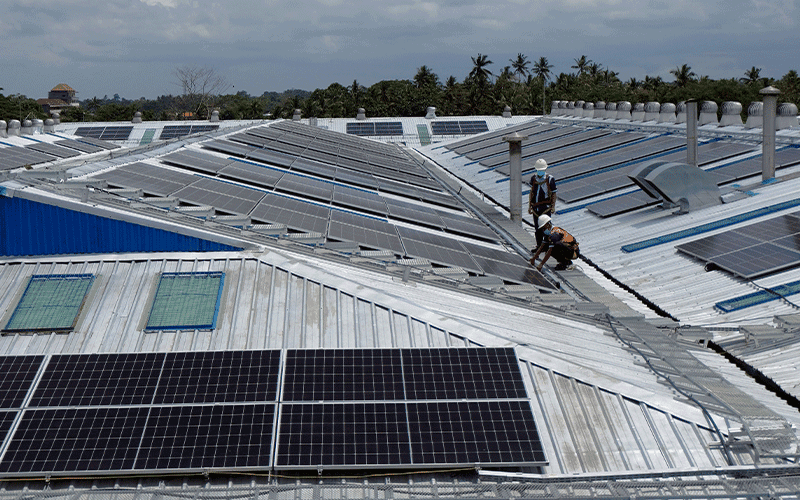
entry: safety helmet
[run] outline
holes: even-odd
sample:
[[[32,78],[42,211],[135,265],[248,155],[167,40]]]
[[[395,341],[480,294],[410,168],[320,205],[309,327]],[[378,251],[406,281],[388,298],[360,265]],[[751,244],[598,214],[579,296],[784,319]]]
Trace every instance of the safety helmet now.
[[[551,217],[545,214],[538,217],[538,228],[542,228],[551,222]]]
[[[544,171],[548,168],[547,162],[543,159],[541,158],[536,160],[534,167],[536,171]]]

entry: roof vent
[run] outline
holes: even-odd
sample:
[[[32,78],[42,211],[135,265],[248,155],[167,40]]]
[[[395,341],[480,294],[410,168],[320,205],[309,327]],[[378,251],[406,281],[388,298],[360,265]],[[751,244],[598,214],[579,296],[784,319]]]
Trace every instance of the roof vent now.
[[[731,101],[726,101],[722,103],[722,116],[719,123],[720,126],[735,126],[742,127],[743,123],[741,118],[742,106],[741,102]]]
[[[585,105],[585,101],[581,100],[577,100],[579,101],[575,101],[575,116],[577,117],[581,117],[585,116],[584,113]]]
[[[58,111],[52,111],[51,114],[53,120],[56,125],[60,124],[60,112]]]
[[[637,103],[633,105],[631,116],[631,120],[640,122],[644,121],[646,115],[645,111],[645,107],[644,103]]]
[[[595,102],[595,109],[594,116],[592,116],[596,119],[604,119],[606,115],[605,111],[605,107],[606,105],[605,101],[599,101]]]
[[[685,213],[705,207],[717,205],[722,203],[718,186],[713,175],[703,170],[684,163],[667,162],[655,160],[644,163],[630,172],[628,177],[652,198],[662,200],[663,208],[680,207],[680,213]]]
[[[558,115],[558,105],[559,101],[555,100],[554,100],[552,101],[551,102],[551,110],[550,114],[553,115]]]
[[[796,104],[790,103],[783,103],[777,106],[776,129],[780,130],[799,126],[798,125],[798,108]]]
[[[748,116],[747,120],[745,124],[745,128],[761,128],[763,125],[763,113],[764,115],[763,102],[761,101],[754,101],[749,105],[748,110]]]
[[[616,119],[617,115],[617,104],[614,102],[610,102],[606,103],[606,108],[605,119]]]
[[[136,124],[137,123],[142,123],[142,113],[138,111],[136,111],[132,119],[132,123]]]
[[[676,106],[676,123],[681,124],[687,122],[687,116],[686,112],[687,110],[687,106],[685,101],[680,101]]]
[[[647,102],[644,109],[645,113],[644,121],[647,122],[653,121],[657,121],[660,113],[660,102]]]
[[[0,138],[6,138],[7,136],[7,124],[5,120],[0,120]]]
[[[8,131],[7,133],[9,137],[15,136],[19,136],[21,127],[19,120],[11,120],[8,125]]]
[[[718,107],[715,101],[702,101],[700,108],[700,113],[698,121],[698,126],[710,124],[718,125],[718,120],[717,115]]]
[[[292,120],[295,121],[300,121],[301,119],[302,113],[300,109],[295,109],[293,115]]]
[[[619,120],[624,120],[631,121],[632,117],[631,113],[632,107],[631,103],[627,101],[621,101],[617,103],[617,113],[616,118]]]
[[[366,120],[365,109],[363,108],[359,108],[358,107],[357,112],[356,120]]]
[[[436,113],[436,108],[431,106],[427,107],[426,112],[425,119],[435,119],[437,118]]]
[[[583,111],[582,116],[585,118],[592,118],[594,114],[594,103],[590,102],[585,102],[583,106]]]
[[[219,112],[218,110],[213,110],[209,119],[210,122],[219,122],[220,120],[219,116]]]
[[[662,103],[660,107],[659,115],[658,120],[659,123],[668,123],[672,124],[676,123],[676,105],[672,103]]]
[[[317,117],[310,117],[309,120],[309,125],[313,127],[317,127],[318,126]]]
[[[27,119],[22,122],[22,125],[20,129],[20,134],[23,135],[32,135],[33,133],[33,123],[31,120]]]
[[[511,107],[507,105],[504,108],[504,109],[502,114],[503,118],[512,118]]]
[[[48,119],[44,121],[44,125],[43,130],[46,133],[52,133],[55,131],[54,120],[49,118]]]
[[[43,133],[43,129],[44,123],[41,119],[34,119],[32,125],[32,130],[34,134],[41,134]]]

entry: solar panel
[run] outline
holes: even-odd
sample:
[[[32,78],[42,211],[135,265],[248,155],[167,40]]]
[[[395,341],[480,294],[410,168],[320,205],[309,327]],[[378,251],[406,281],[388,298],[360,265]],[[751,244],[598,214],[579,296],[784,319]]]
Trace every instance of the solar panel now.
[[[544,465],[546,461],[536,426],[527,401],[458,401],[454,402],[423,402],[409,403],[407,413],[411,436],[410,441],[412,459],[415,465],[454,465],[473,466],[477,464],[508,465],[535,464]]]
[[[110,184],[126,188],[141,189],[145,192],[161,196],[167,196],[198,180],[196,175],[175,170],[151,165],[144,163],[138,162],[95,175],[93,178],[106,180]]]
[[[251,164],[243,162],[233,162],[219,171],[219,176],[238,181],[245,182],[264,188],[272,188],[286,172],[280,170]]]
[[[224,272],[196,272],[194,273],[162,273],[150,312],[145,330],[174,330],[197,329],[215,329],[224,280]]]
[[[386,215],[388,211],[387,206],[383,198],[374,193],[346,187],[339,185],[335,185],[333,193],[333,203],[342,206],[382,215]]]
[[[217,173],[226,166],[232,164],[233,160],[212,155],[201,151],[189,150],[182,150],[165,156],[160,158],[163,162],[181,167],[190,168],[212,173]]]
[[[149,411],[146,406],[135,407],[113,408],[100,407],[80,408],[33,409],[25,410],[0,464],[0,473],[49,473],[115,471],[132,470]]]
[[[0,170],[9,170],[21,167],[55,160],[56,157],[26,148],[14,146],[0,147]]]
[[[323,201],[329,203],[333,196],[334,184],[309,177],[301,176],[295,174],[287,173],[275,184],[276,190],[299,194],[305,198],[309,198]]]
[[[401,358],[401,351],[389,349],[337,349],[325,350],[314,349],[287,351],[284,381],[283,401],[299,402],[304,401],[372,401],[401,400],[405,399]]]
[[[106,141],[112,140],[123,141],[127,140],[134,126],[100,126],[98,127],[77,127],[74,135]]]
[[[206,205],[227,213],[239,215],[246,215],[250,213],[266,193],[262,191],[219,180],[195,177],[195,182],[173,193],[179,199],[199,205]]]
[[[180,352],[167,354],[153,402],[155,404],[190,404],[213,403],[254,402],[276,402],[280,361],[280,350],[261,350],[257,351]]]
[[[101,148],[105,150],[111,150],[115,149],[120,148],[120,146],[97,138],[89,137],[82,137],[76,142],[84,143],[93,146]]]
[[[22,296],[3,331],[8,332],[47,331],[68,331],[74,328],[88,292],[94,280],[94,275],[88,274],[77,274],[73,275],[32,275]]]
[[[514,132],[518,132],[522,135],[526,135],[530,136],[559,128],[559,125],[544,125],[539,122],[529,122],[518,125],[504,128],[497,131],[482,134],[476,137],[472,137],[449,143],[446,147],[450,150],[463,155],[489,147],[496,146],[502,142],[502,137],[506,136]]]
[[[439,212],[438,214],[442,221],[446,231],[471,237],[483,240],[495,242],[499,240],[497,234],[479,220],[461,216]]]
[[[652,198],[641,190],[635,192],[607,199],[593,204],[586,208],[588,211],[600,217],[607,217],[627,212],[642,207],[661,202]]]
[[[53,144],[43,142],[26,146],[27,148],[61,158],[67,158],[79,156],[80,152]]]
[[[198,133],[213,131],[218,129],[220,125],[165,125],[161,131],[159,139],[164,140],[176,138]]]
[[[346,124],[346,133],[349,134],[359,136],[403,136],[402,122],[351,122]]]
[[[293,229],[310,232],[326,233],[330,212],[329,208],[298,200],[272,194],[268,194],[251,212],[251,218],[272,223],[281,223]]]
[[[85,153],[93,153],[105,150],[104,148],[86,143],[85,141],[78,141],[70,139],[64,139],[62,140],[58,140],[54,142],[55,144],[66,147]]]
[[[465,270],[472,271],[478,273],[483,273],[483,269],[473,260],[469,254],[463,251],[458,251],[448,248],[405,237],[401,237],[406,255],[418,258],[423,258],[437,264],[452,267],[459,267]]]
[[[203,147],[213,150],[242,157],[247,157],[248,154],[255,149],[252,147],[225,140],[215,140],[203,143]]]
[[[676,246],[677,251],[693,256],[746,279],[750,279],[800,265],[800,249],[797,242],[800,241],[800,222],[795,214],[788,214],[758,223],[734,229]]]
[[[386,199],[386,203],[390,217],[395,219],[408,221],[427,226],[440,229],[444,228],[444,223],[436,211],[427,207],[417,204],[408,203],[397,200]]]
[[[189,470],[239,468],[250,468],[267,469],[271,462],[271,438],[273,431],[275,404],[244,405],[182,406],[153,407],[146,424],[136,460],[136,469],[147,470]]]
[[[506,281],[532,285],[540,288],[554,290],[555,288],[537,269],[526,263],[521,262],[517,263],[515,259],[503,261],[497,261],[492,259],[488,259],[473,255],[473,258],[483,270],[485,274],[499,277]]]
[[[526,398],[527,396],[515,353],[511,348],[496,348],[474,349],[452,348],[448,349],[402,349],[402,364],[406,398],[411,400],[464,399],[511,399]]]
[[[75,354],[53,355],[29,403],[32,407],[134,405],[151,404],[165,356],[161,353],[135,353],[133,354]]]
[[[557,155],[563,154],[562,151],[571,151],[567,148],[607,135],[611,133],[608,129],[594,129],[592,130],[582,130],[544,142],[530,145],[523,141],[522,157],[523,161],[528,160],[533,160],[543,156],[549,161],[550,154]],[[503,155],[496,155],[490,158],[480,160],[480,164],[490,168],[496,167],[508,163],[508,151]],[[528,165],[524,164],[522,168],[525,171],[529,171]],[[576,157],[580,153],[575,153]]]
[[[281,410],[275,464],[276,468],[336,468],[409,466],[413,463],[410,454],[408,434],[408,420],[404,403],[383,403],[281,404]]]
[[[31,388],[31,385],[39,369],[43,360],[43,356],[0,356],[0,408],[4,409],[21,407],[23,402]],[[7,413],[1,413],[0,417],[6,417]]]

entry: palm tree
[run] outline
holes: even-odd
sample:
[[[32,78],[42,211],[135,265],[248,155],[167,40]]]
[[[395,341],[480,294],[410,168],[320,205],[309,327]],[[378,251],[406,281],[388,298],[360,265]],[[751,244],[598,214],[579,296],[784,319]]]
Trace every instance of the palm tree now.
[[[692,81],[696,74],[692,71],[690,65],[684,64],[669,72],[675,77],[675,85],[679,87],[685,87],[688,83]]]
[[[488,59],[488,56],[479,53],[476,57],[471,58],[474,66],[469,75],[469,77],[477,82],[481,86],[485,85],[488,82],[489,78],[493,74],[485,67],[494,63]]]
[[[760,75],[761,68],[757,68],[754,66],[747,70],[744,74],[744,78],[739,78],[740,82],[747,84],[752,84],[758,82]]]
[[[574,60],[576,64],[570,67],[578,70],[578,76],[582,75],[587,69],[592,62],[592,61],[588,59],[584,54],[579,58]]]
[[[424,88],[437,87],[439,84],[439,78],[430,68],[423,64],[418,70],[414,78],[414,82],[415,86],[419,89]]]
[[[514,70],[514,74],[518,76],[518,81],[520,81],[529,74],[528,67],[529,62],[526,56],[519,52],[516,59],[508,59],[512,64]]]
[[[540,59],[534,64],[533,71],[536,75],[538,77],[542,79],[543,88],[542,95],[542,114],[545,115],[545,99],[546,83],[550,78],[552,66],[546,57],[540,57]]]

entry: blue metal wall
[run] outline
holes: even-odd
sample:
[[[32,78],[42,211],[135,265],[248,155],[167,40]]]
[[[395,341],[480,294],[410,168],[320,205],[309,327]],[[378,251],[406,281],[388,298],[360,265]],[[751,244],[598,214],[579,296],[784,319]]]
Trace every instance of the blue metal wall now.
[[[223,244],[121,221],[101,217],[22,199],[0,196],[0,255],[9,256],[94,253],[186,251],[190,252],[221,251],[237,251],[242,249]]]

